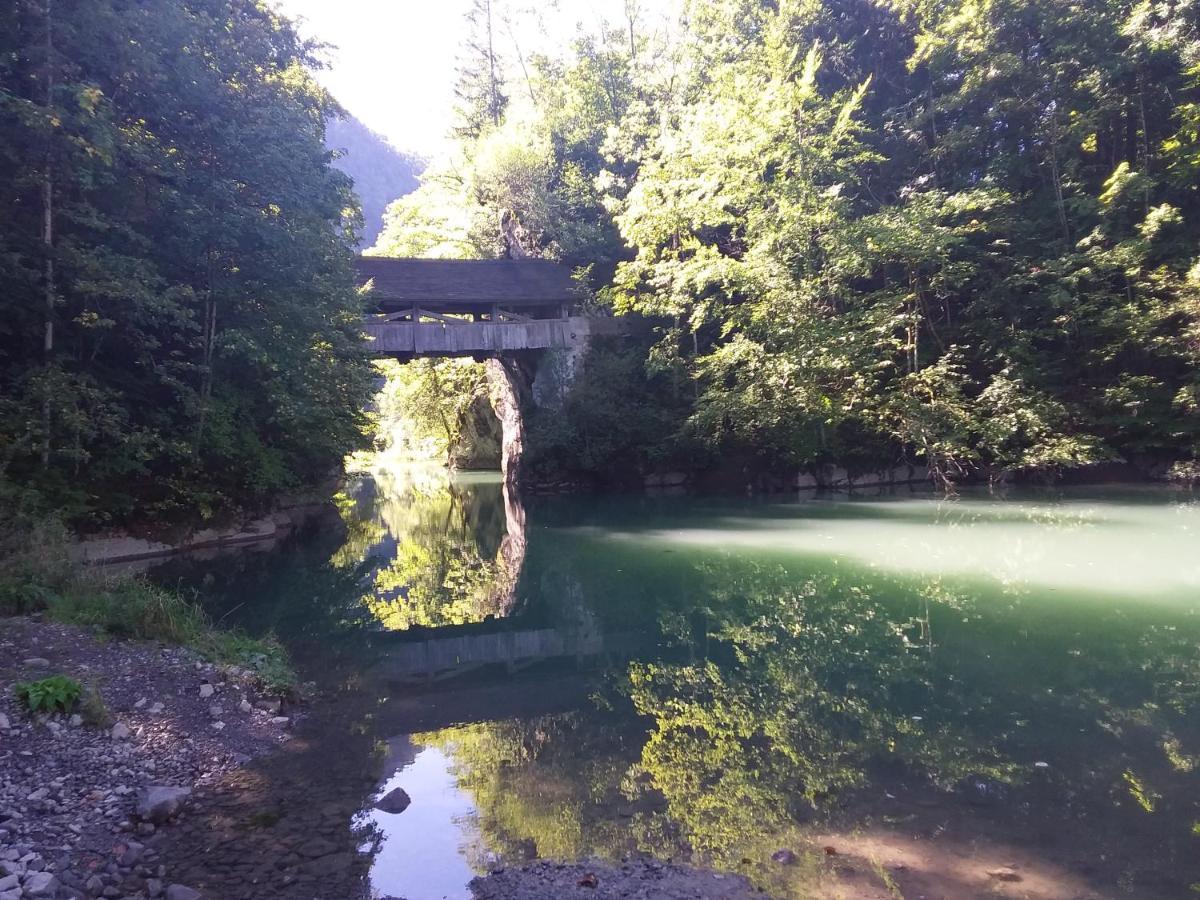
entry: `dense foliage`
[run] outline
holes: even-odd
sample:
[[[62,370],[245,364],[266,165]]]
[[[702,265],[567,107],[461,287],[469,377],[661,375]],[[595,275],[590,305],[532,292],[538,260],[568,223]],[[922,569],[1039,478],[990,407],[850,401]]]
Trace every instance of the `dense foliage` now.
[[[392,360],[380,360],[377,367],[385,382],[375,401],[374,424],[376,452],[394,460],[442,460],[457,468],[498,468],[500,459],[500,426],[491,407],[488,381],[484,364],[461,358],[422,358],[403,363]]]
[[[389,217],[380,245],[442,247],[481,256],[505,252],[515,236],[527,252],[588,267],[601,301],[659,323],[660,333],[640,372],[611,383],[612,394],[641,390],[662,374],[689,382],[693,398],[667,431],[630,432],[608,467],[638,455],[643,466],[699,443],[712,455],[786,468],[830,461],[863,468],[921,457],[945,481],[1015,472],[1051,472],[1107,460],[1128,460],[1148,469],[1194,465],[1200,436],[1200,282],[1195,235],[1200,149],[1200,8],[1191,2],[976,0],[690,0],[673,30],[642,28],[635,15],[622,27],[582,35],[564,58],[520,60],[525,90],[512,90],[500,122],[463,131],[462,160]],[[448,198],[467,212],[446,214]]]
[[[339,109],[312,79],[310,50],[287,22],[254,0],[175,0],[155,4],[122,0],[21,1],[0,11],[0,195],[0,470],[8,503],[15,490],[91,522],[202,517],[262,503],[269,495],[322,478],[359,439],[370,371],[360,346],[360,308],[350,266],[357,216],[348,178],[333,169],[324,142],[326,120]]]

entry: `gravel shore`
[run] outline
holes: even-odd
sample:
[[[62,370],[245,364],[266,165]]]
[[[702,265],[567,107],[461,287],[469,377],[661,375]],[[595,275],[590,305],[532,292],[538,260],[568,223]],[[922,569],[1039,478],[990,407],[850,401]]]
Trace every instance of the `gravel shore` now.
[[[259,694],[249,673],[235,668],[216,668],[188,650],[139,643],[102,641],[86,629],[40,621],[36,617],[0,619],[0,900],[31,898],[105,898],[193,900],[201,896],[186,885],[174,883],[156,848],[166,832],[189,815],[190,792],[289,741],[291,720],[278,699]],[[31,716],[15,699],[13,685],[62,673],[101,693],[108,720],[87,725],[79,715]]]

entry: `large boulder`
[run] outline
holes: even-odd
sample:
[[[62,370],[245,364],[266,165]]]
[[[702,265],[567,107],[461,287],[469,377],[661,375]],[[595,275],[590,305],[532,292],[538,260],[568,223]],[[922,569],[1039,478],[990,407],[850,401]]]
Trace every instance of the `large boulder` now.
[[[137,815],[144,821],[160,825],[177,814],[184,801],[191,795],[191,790],[187,788],[167,786],[150,786],[139,793],[136,809]]]

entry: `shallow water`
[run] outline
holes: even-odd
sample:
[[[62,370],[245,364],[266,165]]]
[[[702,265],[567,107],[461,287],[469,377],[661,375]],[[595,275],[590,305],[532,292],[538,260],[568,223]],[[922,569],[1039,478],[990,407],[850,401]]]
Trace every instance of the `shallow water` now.
[[[743,872],[774,896],[1187,897],[1200,879],[1200,505],[1192,495],[1143,490],[941,498],[921,494],[759,502],[724,499],[544,498],[515,503],[489,475],[455,479],[419,469],[359,479],[339,501],[342,528],[329,523],[273,552],[162,573],[165,579],[203,580],[215,614],[257,632],[273,630],[292,646],[310,676],[339,698],[339,716],[315,720],[301,742],[310,772],[366,772],[366,778],[333,779],[346,836],[367,853],[370,887],[379,895],[414,899],[470,896],[465,884],[478,872],[528,859],[649,854]],[[412,806],[396,816],[371,809],[376,798],[399,786],[412,797]],[[796,855],[788,865],[771,858],[785,848]]]

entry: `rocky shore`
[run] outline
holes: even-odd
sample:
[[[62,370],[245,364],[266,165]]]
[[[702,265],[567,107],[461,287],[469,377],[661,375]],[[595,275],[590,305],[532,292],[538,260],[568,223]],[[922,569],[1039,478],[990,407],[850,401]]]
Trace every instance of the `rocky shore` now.
[[[174,827],[188,819],[192,792],[288,742],[293,719],[277,697],[263,696],[250,673],[235,667],[217,668],[186,649],[128,642],[102,641],[86,629],[41,621],[36,618],[0,619],[0,900],[31,898],[104,898],[197,900],[202,894],[175,880],[159,853],[159,844]],[[72,714],[32,715],[15,699],[14,685],[62,673],[97,693]]]
[[[497,871],[472,881],[470,888],[476,900],[567,900],[574,898],[581,900],[746,900],[763,897],[741,876],[692,869],[655,861],[642,860],[615,864],[593,861],[569,864],[544,861],[517,868]]]

